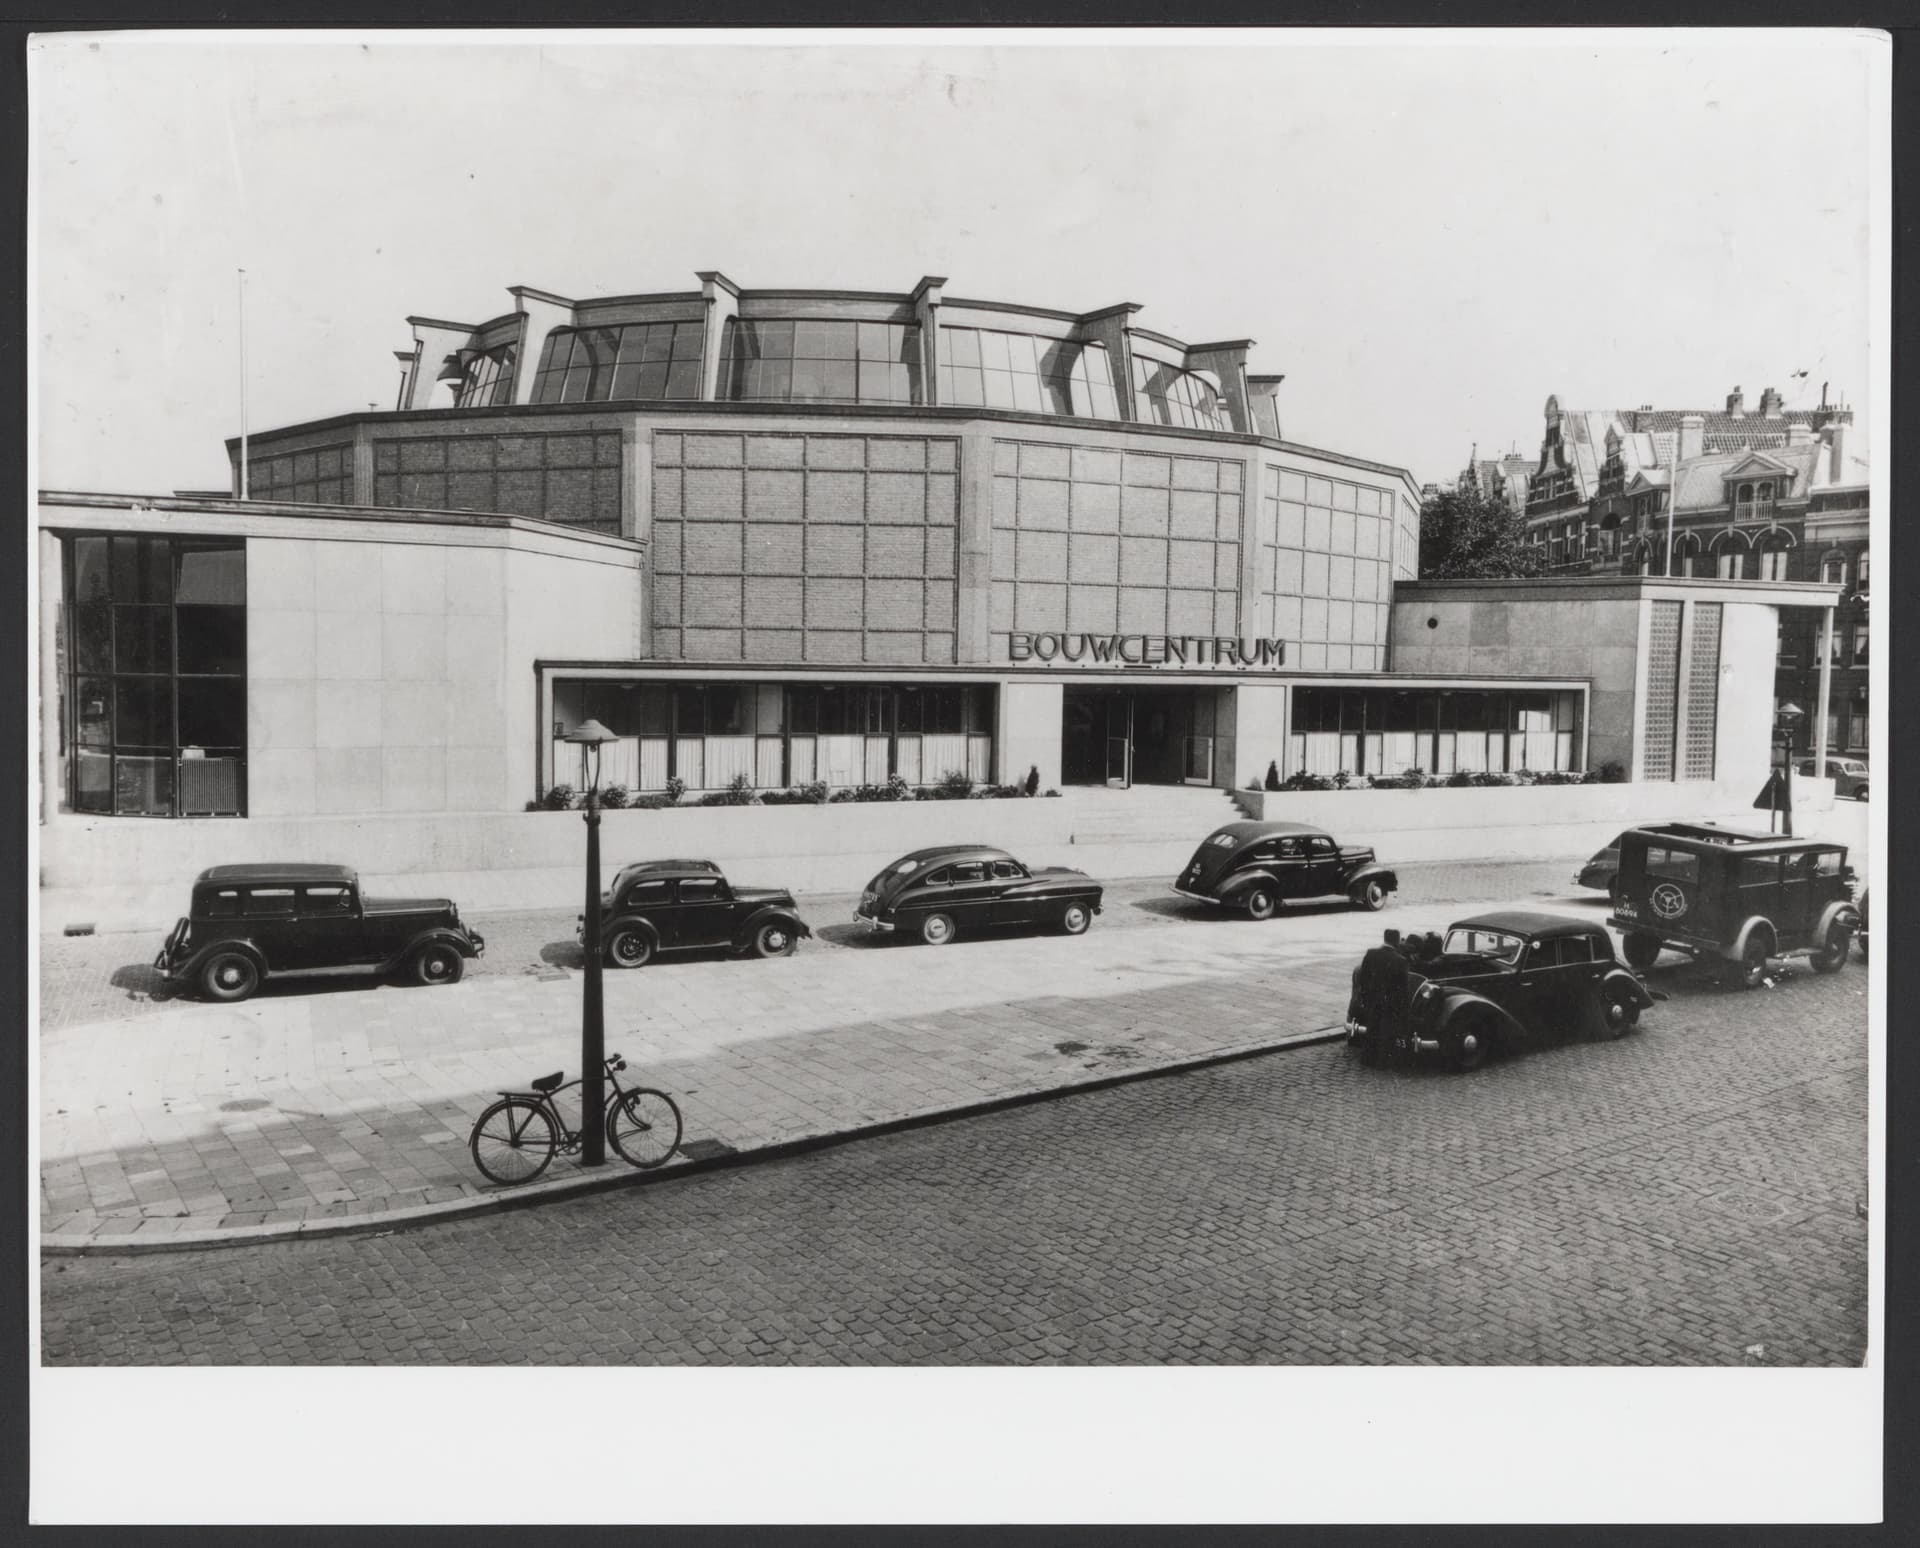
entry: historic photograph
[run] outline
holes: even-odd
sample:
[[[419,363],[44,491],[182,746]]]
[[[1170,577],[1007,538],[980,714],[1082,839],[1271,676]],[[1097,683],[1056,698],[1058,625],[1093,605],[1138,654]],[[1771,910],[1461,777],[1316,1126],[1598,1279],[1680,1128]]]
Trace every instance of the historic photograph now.
[[[43,1418],[98,1367],[464,1369],[462,1393],[501,1392],[499,1367],[621,1367],[578,1391],[665,1411],[728,1403],[711,1368],[874,1370],[1270,1368],[1275,1393],[1361,1366],[1440,1382],[1505,1370],[1829,1371],[1743,1464],[1877,1384],[1880,708],[1872,561],[1885,549],[1887,44],[1875,34],[1809,30],[1726,34],[1190,35],[62,34],[31,46],[32,631],[37,1366]],[[1312,1428],[1331,1454],[1380,1443],[1350,1382]],[[1628,1463],[1558,1497],[1604,1513]]]

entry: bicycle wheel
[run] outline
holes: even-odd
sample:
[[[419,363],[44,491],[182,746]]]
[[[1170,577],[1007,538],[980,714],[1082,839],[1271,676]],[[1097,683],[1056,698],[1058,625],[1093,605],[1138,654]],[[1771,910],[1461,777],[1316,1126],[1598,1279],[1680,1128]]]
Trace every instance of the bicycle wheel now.
[[[509,1185],[533,1181],[547,1168],[557,1147],[553,1121],[545,1106],[523,1097],[506,1097],[489,1107],[476,1122],[470,1135],[470,1149],[476,1166],[491,1182]]]
[[[617,1152],[637,1169],[652,1169],[664,1164],[678,1149],[682,1132],[681,1114],[672,1098],[665,1093],[651,1088],[635,1088],[609,1105],[607,1120],[608,1136]]]

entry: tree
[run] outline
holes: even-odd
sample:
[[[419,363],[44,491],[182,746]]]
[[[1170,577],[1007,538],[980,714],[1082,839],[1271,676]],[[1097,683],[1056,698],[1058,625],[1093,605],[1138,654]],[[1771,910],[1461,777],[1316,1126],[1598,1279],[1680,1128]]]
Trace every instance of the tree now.
[[[1419,576],[1424,579],[1472,579],[1527,578],[1543,574],[1547,559],[1541,547],[1527,543],[1525,518],[1499,498],[1469,487],[1432,491],[1423,502],[1419,546]]]

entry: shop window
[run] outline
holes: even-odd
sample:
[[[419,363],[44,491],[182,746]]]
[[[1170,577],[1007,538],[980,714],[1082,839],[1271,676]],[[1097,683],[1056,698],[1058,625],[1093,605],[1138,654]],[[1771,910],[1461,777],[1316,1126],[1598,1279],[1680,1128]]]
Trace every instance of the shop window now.
[[[68,798],[74,810],[142,816],[242,815],[246,745],[246,682],[245,554],[242,542],[126,536],[69,538],[65,543],[66,725]]]

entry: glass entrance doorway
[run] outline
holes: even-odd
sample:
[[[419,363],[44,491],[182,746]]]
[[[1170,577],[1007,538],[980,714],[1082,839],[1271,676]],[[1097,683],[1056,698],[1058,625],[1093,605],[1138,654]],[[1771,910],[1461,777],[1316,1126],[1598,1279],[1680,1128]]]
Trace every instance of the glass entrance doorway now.
[[[1063,700],[1062,782],[1125,788],[1135,783],[1213,785],[1219,698],[1225,690],[1129,687],[1065,687]]]

